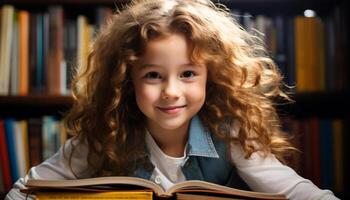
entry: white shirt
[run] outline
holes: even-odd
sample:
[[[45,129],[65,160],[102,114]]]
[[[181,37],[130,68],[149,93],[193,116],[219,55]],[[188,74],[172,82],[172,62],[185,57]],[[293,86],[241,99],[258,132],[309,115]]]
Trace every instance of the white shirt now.
[[[150,155],[150,159],[152,163],[155,167],[150,179],[156,183],[161,186],[166,190],[176,183],[181,182],[187,180],[183,173],[181,169],[182,166],[185,161],[186,157],[186,153],[187,145],[184,151],[184,155],[181,157],[172,157],[165,154],[158,146],[151,135],[147,131],[146,136],[146,144],[148,148]]]
[[[290,168],[282,164],[272,155],[265,158],[256,153],[252,154],[251,158],[247,159],[244,158],[244,152],[240,146],[233,146],[231,153],[232,159],[236,166],[239,174],[249,187],[255,191],[282,193],[292,200],[334,200],[339,199],[334,196],[332,192],[328,190],[321,190],[310,181],[299,176]],[[5,199],[8,200],[14,200],[25,199],[25,196],[19,192],[19,189],[24,187],[25,182],[29,179],[75,179],[75,178],[63,154],[63,147],[52,157],[36,167],[33,167],[25,177],[21,178],[13,185],[13,189],[9,192]],[[82,175],[82,177],[89,177],[89,173],[86,169],[87,164],[86,159],[87,145],[82,144],[77,146],[78,148],[72,158],[72,167],[75,173]],[[159,165],[157,171],[154,171],[154,182],[156,176],[166,176],[160,179],[165,180],[172,180],[161,186],[166,187],[172,183],[184,180],[177,167],[175,170],[179,179],[166,178],[169,172],[164,170],[164,165]],[[65,152],[67,156],[72,148],[71,140],[67,140],[65,147]],[[164,163],[163,159],[153,160],[154,163]],[[151,157],[155,158],[152,154]]]

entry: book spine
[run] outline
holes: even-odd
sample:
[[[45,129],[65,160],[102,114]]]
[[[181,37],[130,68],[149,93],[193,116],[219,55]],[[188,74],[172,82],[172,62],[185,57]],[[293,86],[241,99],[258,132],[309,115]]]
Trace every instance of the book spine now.
[[[7,145],[11,169],[11,174],[12,182],[14,182],[19,179],[18,164],[16,159],[17,155],[16,149],[15,132],[15,120],[13,119],[5,119],[5,123],[6,141]]]
[[[4,191],[9,191],[12,186],[11,173],[9,156],[8,152],[7,141],[6,137],[4,121],[1,118],[0,121],[0,149],[1,167],[1,171],[3,183]]]
[[[4,5],[2,9],[3,9],[1,13],[1,24],[0,45],[1,48],[0,53],[0,95],[7,95],[9,94],[10,84],[10,60],[11,44],[13,33],[14,7],[9,5]]]
[[[20,10],[18,16],[19,14],[19,95],[23,96],[28,95],[29,91],[29,43],[29,13],[28,11]]]
[[[320,147],[321,145],[320,154],[322,155],[321,160],[321,167],[322,179],[321,186],[325,188],[333,189],[334,182],[333,177],[333,167],[334,163],[333,156],[333,138],[332,121],[328,119],[323,119],[325,120],[321,120],[320,139]]]

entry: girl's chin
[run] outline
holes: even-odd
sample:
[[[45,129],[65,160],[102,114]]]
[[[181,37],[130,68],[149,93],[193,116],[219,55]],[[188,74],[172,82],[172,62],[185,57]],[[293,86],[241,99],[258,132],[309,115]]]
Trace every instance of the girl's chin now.
[[[167,131],[176,130],[182,128],[185,126],[189,124],[189,119],[184,119],[186,118],[181,119],[177,118],[178,119],[169,119],[161,118],[163,119],[154,120],[153,119],[151,123],[156,123],[155,126],[160,128],[164,130],[169,130]]]

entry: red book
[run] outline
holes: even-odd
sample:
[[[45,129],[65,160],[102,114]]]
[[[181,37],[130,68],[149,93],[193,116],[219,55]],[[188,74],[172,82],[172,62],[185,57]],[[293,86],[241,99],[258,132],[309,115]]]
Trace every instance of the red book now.
[[[6,141],[6,136],[5,131],[4,122],[1,118],[0,121],[0,151],[1,167],[2,171],[1,171],[3,179],[4,187],[5,191],[9,191],[12,187],[11,177],[10,166]]]
[[[312,160],[311,164],[312,168],[311,173],[312,180],[314,183],[316,185],[320,187],[321,181],[321,168],[320,149],[320,124],[319,119],[315,118],[311,118],[310,121],[310,128],[311,144],[310,142],[311,148],[311,160]]]

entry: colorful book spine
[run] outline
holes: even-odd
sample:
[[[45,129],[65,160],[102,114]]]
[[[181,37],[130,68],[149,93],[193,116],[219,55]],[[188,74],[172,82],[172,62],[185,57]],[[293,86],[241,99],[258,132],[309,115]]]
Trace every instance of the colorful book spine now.
[[[1,170],[1,174],[3,185],[4,191],[9,191],[12,186],[11,169],[8,151],[7,139],[6,138],[5,127],[4,120],[0,119],[0,150]]]
[[[29,91],[29,16],[30,16],[28,11],[21,10],[18,14],[19,20],[19,95],[23,96],[28,95]]]
[[[335,119],[332,124],[333,130],[333,142],[334,162],[334,188],[335,192],[340,192],[344,191],[344,163],[344,154],[343,156],[344,145],[343,141],[344,137],[343,121],[340,119]]]
[[[332,121],[328,119],[322,119],[320,123],[320,147],[321,145],[320,154],[322,155],[321,160],[321,172],[322,176],[321,183],[321,187],[326,188],[333,189],[334,183],[333,171],[334,173],[333,164],[334,166],[333,148],[333,138]]]
[[[5,123],[6,141],[8,149],[9,161],[10,159],[11,173],[12,183],[19,179],[19,170],[17,160],[16,144],[15,137],[15,121],[16,120],[8,118],[10,119],[5,119]]]

